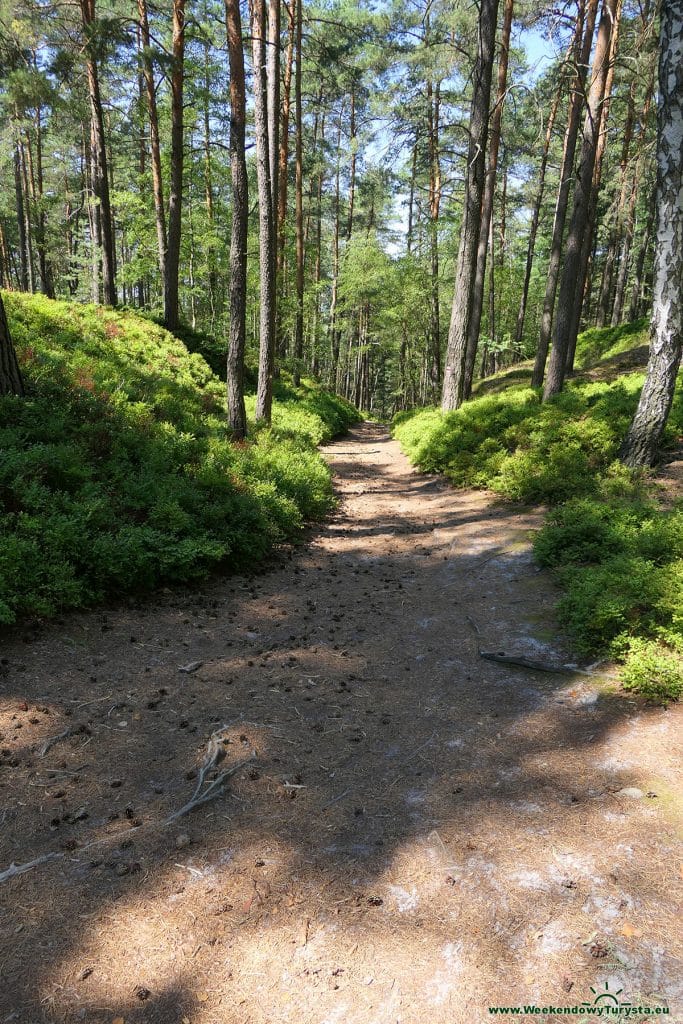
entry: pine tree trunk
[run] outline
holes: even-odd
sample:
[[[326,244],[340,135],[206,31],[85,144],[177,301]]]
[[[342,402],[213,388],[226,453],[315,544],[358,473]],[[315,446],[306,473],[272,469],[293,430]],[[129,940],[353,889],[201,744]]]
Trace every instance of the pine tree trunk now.
[[[302,111],[302,12],[303,0],[296,0],[297,6],[296,14],[295,53],[296,64],[295,71],[295,221],[296,243],[296,308],[294,350],[293,382],[296,387],[300,382],[301,363],[303,358],[304,312],[304,239],[303,216]]]
[[[0,293],[0,396],[13,395],[20,397],[24,395],[24,386],[15,351],[12,341],[5,311],[2,295]]]
[[[209,58],[210,48],[208,38],[204,43],[204,72],[203,107],[202,113],[203,117],[204,177],[206,211],[208,224],[212,235],[214,230],[214,208],[213,169],[212,165],[210,103],[212,79]],[[216,295],[218,287],[218,274],[216,268],[216,258],[212,240],[207,254],[208,272],[208,299],[211,316],[211,323],[212,329],[215,320],[216,310]]]
[[[28,278],[28,289],[32,294],[36,292],[35,280],[33,240],[31,213],[30,192],[26,153],[26,148],[22,139],[20,138],[18,147],[23,196],[24,236],[25,240]]]
[[[559,185],[554,217],[551,246],[539,339],[532,376],[532,387],[539,387],[543,382],[552,328],[555,300],[563,251],[563,239],[571,186],[574,172],[574,160],[580,124],[580,118],[597,11],[598,0],[588,0],[588,6],[581,0],[577,21],[575,37],[577,65],[574,87],[570,98],[567,126],[565,135]],[[583,31],[583,43],[578,46]]]
[[[279,156],[280,104],[280,51],[281,17],[280,0],[269,0],[268,9],[268,42],[267,65],[268,91],[268,123],[270,172],[274,233],[277,238],[278,227],[279,191],[278,186]]]
[[[412,249],[413,233],[414,209],[414,202],[416,179],[416,172],[418,148],[417,135],[412,152],[411,170],[409,190],[408,217],[406,244],[406,254],[410,257]]]
[[[277,274],[281,275],[284,266],[285,234],[287,207],[288,173],[289,128],[291,85],[296,27],[296,0],[291,0],[287,7],[288,15],[288,37],[283,80],[280,129],[279,136],[278,187]]]
[[[614,272],[622,232],[629,187],[628,165],[635,115],[634,97],[635,81],[633,81],[629,93],[626,121],[623,136],[619,175],[620,181],[619,192],[610,227],[607,249],[601,284],[596,321],[596,327],[603,328],[607,322],[613,302]]]
[[[142,67],[146,90],[149,126],[151,167],[159,266],[162,293],[165,294],[166,284],[167,237],[165,207],[164,203],[159,128],[154,77],[150,46],[150,33],[146,0],[138,0],[138,9],[140,21],[142,52]]]
[[[243,43],[239,0],[226,0],[225,10],[230,69],[230,146],[232,193],[232,223],[230,257],[230,283],[229,287],[230,319],[227,372],[228,421],[236,440],[240,440],[246,435],[247,427],[244,397],[244,361],[246,322],[247,238],[248,232],[248,180],[245,150],[246,102]]]
[[[575,306],[578,286],[583,290],[585,275],[581,281],[582,243],[589,230],[590,208],[601,121],[601,109],[605,95],[610,66],[611,42],[618,0],[603,0],[602,10],[595,51],[582,138],[582,144],[571,219],[563,254],[563,269],[560,285],[551,355],[543,397],[545,401],[561,390],[565,379],[567,357],[571,340],[572,326],[575,321]]]
[[[105,131],[99,81],[99,74],[95,46],[96,27],[95,22],[95,0],[80,0],[82,25],[85,38],[86,68],[91,115],[92,181],[93,192],[98,205],[99,233],[102,267],[103,303],[114,307],[117,303],[115,268],[114,232],[111,210],[108,166]]]
[[[271,417],[274,370],[275,318],[275,243],[269,155],[266,55],[266,19],[265,0],[252,0],[251,6],[252,24],[252,46],[254,77],[254,119],[256,143],[258,201],[259,211],[259,257],[260,279],[259,322],[259,366],[256,405],[256,419],[270,423]]]
[[[644,157],[646,130],[654,91],[654,73],[648,84],[640,116],[640,126],[637,145],[637,154],[632,179],[630,183],[630,194],[622,234],[622,240],[613,305],[611,312],[611,327],[620,324],[622,319],[635,225],[636,203],[642,184],[641,180]]]
[[[348,213],[346,231],[346,237],[348,241],[351,238],[353,227],[355,197],[356,177],[356,101],[355,84],[352,84],[350,98],[350,158],[349,181],[349,194]]]
[[[595,160],[587,210],[586,224],[582,233],[580,253],[575,291],[569,322],[569,338],[565,366],[565,374],[573,373],[577,340],[582,321],[591,323],[592,280],[596,265],[598,245],[597,228],[598,205],[602,176],[602,171],[608,135],[608,126],[617,57],[623,0],[617,0],[613,16],[607,72],[603,98],[599,108],[596,137]]]
[[[321,128],[321,155],[319,167],[317,186],[315,220],[316,224],[315,235],[315,251],[314,284],[315,293],[312,332],[312,350],[311,369],[314,377],[318,376],[319,346],[319,329],[321,298],[320,293],[320,287],[322,271],[322,201],[324,181],[324,171],[325,163],[322,155],[325,151],[325,113],[323,110]]]
[[[440,121],[440,81],[433,86],[430,78],[427,83],[429,180],[429,213],[430,217],[429,230],[430,252],[430,305],[429,376],[433,392],[436,397],[441,380],[440,300],[439,277],[439,220],[441,196],[441,173],[439,147]]]
[[[584,305],[589,306],[592,292],[592,274],[595,267],[597,244],[596,232],[597,210],[602,173],[602,169],[607,139],[607,128],[611,103],[622,11],[622,0],[617,0],[613,17],[608,60],[608,66],[602,101],[599,108],[595,152],[595,160],[588,202],[586,221],[581,235],[580,254],[573,303],[570,311],[567,351],[565,362],[565,375],[573,372],[577,340],[583,313]],[[589,309],[585,312],[588,318]]]
[[[46,215],[43,206],[44,190],[42,126],[42,107],[38,104],[35,115],[35,147],[36,153],[34,174],[33,160],[31,159],[32,200],[36,209],[35,218],[36,244],[42,292],[49,298],[54,298],[54,292],[52,268],[47,254],[46,231]]]
[[[662,0],[660,16],[660,47],[657,160],[657,240],[655,258],[650,354],[646,379],[636,412],[621,450],[621,460],[631,466],[648,466],[655,461],[672,403],[683,344],[683,251],[683,208],[680,199],[683,189],[683,90],[681,86],[681,69],[683,65],[683,0]]]
[[[447,346],[442,396],[442,410],[447,411],[457,409],[463,401],[465,358],[471,310],[471,295],[475,271],[485,173],[485,159],[498,4],[498,0],[481,0],[479,11],[478,51],[473,73],[473,92],[471,106],[465,194],[453,299]]]
[[[4,230],[2,222],[0,220],[0,288],[6,288],[11,291],[11,271],[9,263]]]
[[[472,291],[472,308],[468,331],[467,348],[465,362],[463,396],[466,400],[471,396],[472,384],[482,316],[489,235],[495,191],[503,109],[507,86],[507,75],[514,0],[504,0],[504,8],[498,72],[496,102],[491,119],[489,138],[489,156],[482,205],[481,220],[478,243],[476,268]]]
[[[171,83],[171,160],[164,298],[164,323],[169,330],[175,330],[179,323],[179,274],[180,258],[184,148],[183,112],[185,30],[185,0],[173,0],[172,60]]]
[[[336,154],[335,189],[334,198],[334,222],[332,252],[332,280],[331,291],[329,331],[331,364],[330,371],[330,384],[335,391],[339,385],[338,378],[340,343],[340,335],[337,324],[337,308],[339,265],[340,217],[340,177],[343,106],[342,102],[339,115]]]
[[[19,150],[19,145],[17,142],[14,147],[15,204],[19,242],[20,272],[20,288],[24,291],[29,291],[29,261],[24,208],[25,197],[24,199]]]

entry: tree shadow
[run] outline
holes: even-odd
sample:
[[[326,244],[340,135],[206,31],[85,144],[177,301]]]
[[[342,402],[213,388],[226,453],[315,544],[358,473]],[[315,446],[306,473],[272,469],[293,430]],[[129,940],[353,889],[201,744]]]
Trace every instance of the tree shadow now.
[[[60,856],[6,882],[2,889],[0,1021],[179,1022],[313,1020],[384,1021],[401,1012],[451,1021],[457,993],[468,993],[473,1014],[491,1000],[503,968],[507,993],[531,992],[530,966],[544,959],[559,968],[569,957],[577,977],[592,979],[600,964],[582,944],[586,901],[595,898],[598,932],[619,945],[611,907],[629,886],[644,917],[658,857],[637,861],[619,853],[619,844],[634,842],[622,789],[643,784],[640,767],[619,754],[621,732],[636,712],[643,727],[663,716],[580,675],[537,673],[481,660],[479,646],[543,650],[560,661],[567,656],[560,635],[541,641],[533,633],[536,613],[552,629],[552,586],[544,574],[530,574],[529,549],[515,549],[516,537],[529,523],[517,510],[506,523],[501,509],[475,527],[470,502],[486,504],[485,495],[458,495],[436,488],[429,553],[412,543],[413,522],[384,516],[377,534],[394,529],[403,547],[380,549],[370,528],[339,537],[332,524],[292,561],[257,577],[215,581],[196,592],[171,592],[148,606],[74,616],[42,629],[32,645],[9,642],[0,722],[2,867],[54,852]],[[191,796],[210,736],[219,730],[224,756],[212,774],[240,765],[220,796],[172,824],[163,824]],[[401,1011],[396,1000],[396,972],[416,985]],[[642,947],[638,964],[646,984],[653,983],[652,952]],[[439,515],[444,499],[458,507],[447,523]],[[72,729],[43,754],[46,740]]]

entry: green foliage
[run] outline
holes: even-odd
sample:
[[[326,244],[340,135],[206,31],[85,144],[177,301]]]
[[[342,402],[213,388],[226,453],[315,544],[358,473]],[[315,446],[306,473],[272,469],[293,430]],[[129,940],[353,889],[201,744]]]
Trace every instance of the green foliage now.
[[[683,508],[660,510],[647,495],[644,480],[616,461],[617,451],[633,413],[643,381],[642,373],[620,376],[615,382],[574,381],[554,400],[543,405],[537,392],[517,383],[500,392],[487,394],[446,415],[433,408],[397,415],[393,430],[412,462],[427,472],[442,472],[457,486],[485,487],[516,500],[553,505],[545,524],[534,541],[537,561],[555,571],[565,591],[558,608],[582,652],[609,652],[625,660],[625,682],[647,696],[674,697],[680,694],[681,665],[669,651],[683,648]],[[620,328],[586,332],[579,340],[584,363],[592,365],[629,353],[629,346],[642,344],[645,337],[643,322]],[[682,389],[678,389],[667,429],[667,440],[677,436],[683,427]]]
[[[623,684],[626,689],[634,691],[659,703],[664,703],[683,697],[683,659],[680,654],[654,641],[648,641],[641,638],[634,638],[630,642],[622,671]]]
[[[61,609],[85,606],[113,594],[150,589],[163,581],[181,582],[206,575],[213,567],[246,568],[263,558],[276,542],[294,538],[306,519],[323,516],[333,506],[330,473],[314,446],[346,428],[358,415],[349,404],[308,384],[298,390],[284,389],[274,407],[272,430],[257,430],[254,441],[233,445],[225,424],[224,387],[199,354],[190,354],[182,343],[162,328],[133,314],[9,293],[5,305],[28,388],[27,400],[0,399],[0,622],[8,623],[27,615],[51,615]]]
[[[595,367],[598,363],[607,361],[626,354],[641,346],[647,346],[649,341],[648,332],[648,322],[645,318],[632,323],[610,328],[592,328],[582,333],[577,340],[575,363],[577,367],[584,368]]]
[[[635,407],[643,379],[641,374],[620,378],[618,383],[573,383],[553,401],[542,404],[538,393],[519,384],[502,392],[474,399],[455,412],[446,414],[430,409],[399,415],[394,422],[394,433],[413,462],[427,472],[442,472],[457,486],[486,487],[515,500],[556,504],[573,496],[593,494],[598,490],[600,477],[613,462]],[[675,428],[675,422],[668,427],[671,434]]]
[[[620,655],[631,636],[658,637],[675,646],[683,637],[683,509],[660,511],[640,497],[623,499],[577,499],[569,501],[553,511],[535,540],[536,556],[541,564],[555,569],[565,588],[565,594],[560,603],[560,612],[584,650],[610,650]]]

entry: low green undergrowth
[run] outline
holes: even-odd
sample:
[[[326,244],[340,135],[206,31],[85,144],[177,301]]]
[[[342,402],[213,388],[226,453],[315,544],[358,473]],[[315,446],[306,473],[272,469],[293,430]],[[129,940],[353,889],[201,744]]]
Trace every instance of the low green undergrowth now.
[[[282,385],[273,409],[273,428],[254,430],[251,441],[234,445],[225,426],[224,386],[204,360],[159,326],[133,314],[9,293],[3,297],[27,386],[27,399],[0,398],[0,622],[9,623],[28,615],[48,616],[62,609],[86,606],[116,594],[147,590],[161,583],[197,579],[218,566],[240,570],[256,564],[275,544],[296,537],[305,521],[326,515],[333,503],[330,472],[314,446],[359,418],[351,405],[307,383],[297,390]]]
[[[575,380],[553,401],[543,404],[538,392],[522,384],[469,401],[459,411],[445,415],[433,408],[398,415],[394,422],[394,433],[411,461],[424,471],[444,473],[456,486],[487,488],[515,501],[552,506],[545,525],[535,540],[537,559],[556,573],[565,591],[559,608],[581,651],[615,655],[624,662],[624,684],[655,699],[678,697],[683,686],[683,509],[661,510],[649,495],[645,478],[627,471],[617,460],[618,450],[636,406],[645,375],[641,372],[622,375],[612,382]],[[646,333],[643,322],[623,328],[587,332],[578,342],[583,364],[595,366],[644,342]],[[670,444],[683,430],[683,391],[678,388],[664,443]]]
[[[640,494],[623,497],[573,499],[554,509],[534,541],[538,562],[554,570],[565,592],[559,603],[560,616],[574,634],[578,648],[586,652],[608,653],[624,661],[623,684],[654,699],[678,698],[683,687],[683,508],[662,511]]]
[[[582,333],[577,340],[575,363],[578,368],[591,368],[632,352],[649,344],[649,325],[645,318],[630,323],[608,328],[592,328]]]

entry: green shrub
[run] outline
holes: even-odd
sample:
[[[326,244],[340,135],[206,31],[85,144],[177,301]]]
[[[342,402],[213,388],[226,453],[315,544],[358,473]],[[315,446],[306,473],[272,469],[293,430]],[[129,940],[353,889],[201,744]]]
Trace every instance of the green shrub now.
[[[181,582],[201,577],[215,567],[248,569],[277,543],[295,537],[306,520],[325,515],[333,503],[330,473],[314,446],[345,428],[359,416],[348,403],[306,382],[301,389],[283,388],[274,404],[272,429],[253,429],[249,441],[235,446],[225,425],[225,389],[204,360],[155,323],[129,312],[48,300],[43,297],[7,294],[4,301],[29,392],[26,399],[0,398],[0,622],[9,623],[28,615],[51,615],[62,609],[82,607],[115,594],[151,589],[163,581]]]
[[[683,697],[683,658],[679,653],[668,648],[659,643],[634,637],[630,642],[622,671],[622,678],[624,687],[659,703],[665,703]]]
[[[537,561],[555,571],[565,591],[559,608],[581,651],[611,653],[626,659],[625,678],[630,680],[645,656],[633,643],[654,644],[643,651],[683,649],[683,509],[659,510],[648,493],[645,475],[628,470],[617,461],[618,450],[636,406],[644,376],[639,372],[620,376],[614,382],[577,380],[568,383],[564,392],[543,404],[539,394],[517,381],[503,391],[490,391],[446,415],[433,408],[399,414],[392,429],[410,460],[422,470],[443,473],[457,486],[485,487],[514,500],[552,505],[544,526],[534,541]],[[578,365],[595,366],[647,343],[647,323],[584,332],[578,344]],[[683,389],[677,388],[664,442],[665,446],[683,430]],[[661,685],[673,696],[679,693],[669,680]]]

